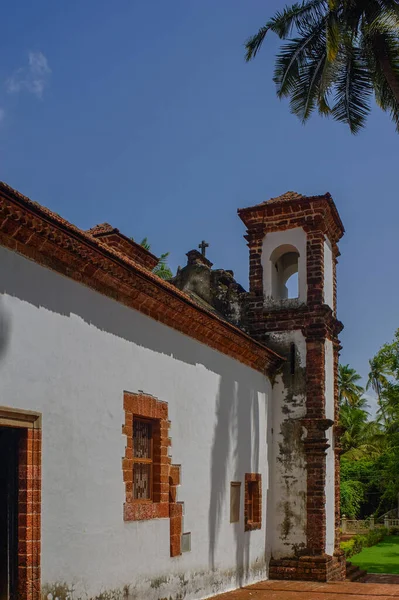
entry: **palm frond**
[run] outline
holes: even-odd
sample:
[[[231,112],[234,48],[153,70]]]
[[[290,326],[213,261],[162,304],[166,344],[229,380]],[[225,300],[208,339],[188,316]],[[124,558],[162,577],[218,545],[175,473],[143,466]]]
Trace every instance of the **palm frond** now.
[[[325,95],[322,95],[319,99],[318,105],[318,109],[320,116],[324,116],[325,117],[331,114],[331,110],[330,106]]]
[[[370,29],[365,34],[363,40],[363,47],[366,58],[369,64],[369,68],[373,75],[373,81],[376,100],[378,104],[383,110],[389,114],[399,133],[399,36],[388,32],[373,33]]]
[[[308,28],[311,23],[315,24],[324,18],[327,11],[327,2],[324,0],[305,0],[301,3],[295,3],[291,6],[286,6],[282,12],[278,11],[270,21],[270,30],[277,34],[281,39],[285,39],[292,34],[293,29],[300,31],[304,28]]]
[[[374,18],[367,25],[367,32],[373,35],[381,33],[388,33],[399,34],[399,5],[397,5],[396,10],[391,9],[387,9],[383,11],[380,11],[374,15]]]
[[[167,264],[158,264],[153,271],[154,275],[155,274],[162,279],[167,280],[171,279],[173,276],[173,274],[171,270],[168,266]]]
[[[337,57],[340,48],[341,38],[341,29],[337,14],[335,11],[330,11],[326,19],[326,38],[327,58],[329,62],[333,62]]]
[[[249,38],[245,44],[246,52],[245,59],[247,62],[255,57],[262,45],[268,31],[272,31],[278,35],[282,40],[290,35],[294,27],[300,29],[308,23],[310,18],[318,20],[323,17],[326,5],[326,0],[305,0],[301,3],[295,3],[291,6],[286,6],[283,11],[279,11],[254,35]]]
[[[381,450],[379,447],[372,444],[366,443],[358,447],[349,449],[349,450],[342,454],[342,458],[349,460],[357,461],[357,460],[377,458],[381,454]]]
[[[399,134],[399,104],[394,96],[390,87],[387,83],[384,83],[376,94],[376,99],[377,103],[384,111],[388,113],[391,119],[395,125],[397,131]]]
[[[246,62],[248,62],[255,57],[262,45],[267,33],[270,29],[270,21],[266,25],[259,29],[259,31],[254,35],[247,39],[245,45],[246,51],[245,58]]]
[[[339,401],[341,406],[345,405],[354,408],[360,408],[362,409],[366,407],[365,399],[362,397],[364,390],[357,382],[361,380],[361,376],[356,371],[348,365],[344,365],[340,364],[338,371],[338,379]]]
[[[159,277],[165,280],[171,279],[173,276],[173,274],[167,263],[167,260],[170,253],[166,251],[166,253],[161,254],[159,258],[158,263],[154,269],[153,268],[153,273]],[[149,251],[151,250],[151,245],[148,241],[147,236],[141,240],[140,245],[144,248]],[[133,237],[130,238],[134,241]]]
[[[346,46],[340,54],[339,60],[339,65],[335,81],[335,89],[334,105],[331,112],[334,119],[349,125],[351,132],[355,134],[364,126],[367,116],[370,111],[370,99],[372,92],[372,87],[369,72],[367,66],[361,53],[357,48]]]
[[[148,238],[146,237],[141,240],[140,245],[147,250],[150,251],[151,247],[151,246],[148,241]]]
[[[353,134],[357,133],[364,125],[370,110],[371,95],[374,90],[377,103],[382,109],[389,113],[399,133],[399,0],[302,0],[277,12],[246,44],[246,61],[255,58],[269,30],[286,40],[276,57],[274,76],[278,98],[290,96],[291,111],[305,122],[317,106],[320,115],[331,115],[338,121],[348,124]],[[321,49],[320,45],[324,46],[326,57]]]
[[[160,255],[159,260],[157,266],[153,269],[153,273],[157,275],[159,277],[165,280],[171,279],[173,276],[173,274],[171,270],[168,265],[167,260],[169,256],[170,252],[167,252]]]
[[[298,78],[300,77],[302,68],[306,66],[307,60],[318,53],[320,43],[319,38],[323,31],[325,25],[323,21],[312,27],[305,33],[301,37],[295,38],[282,46],[279,53],[276,58],[276,62],[274,74],[274,81],[277,86],[277,94],[279,98],[290,95],[295,90]]]
[[[325,69],[327,58],[327,53],[325,47],[321,45],[316,54],[310,59],[306,63],[302,68],[296,83],[295,88],[292,93],[290,102],[291,112],[299,117],[304,124],[308,119],[317,104],[321,104],[326,113],[329,109],[325,96],[321,95],[320,89],[323,76]]]
[[[159,258],[158,267],[162,266],[166,266],[167,264],[167,259],[170,253],[168,252],[161,254]]]

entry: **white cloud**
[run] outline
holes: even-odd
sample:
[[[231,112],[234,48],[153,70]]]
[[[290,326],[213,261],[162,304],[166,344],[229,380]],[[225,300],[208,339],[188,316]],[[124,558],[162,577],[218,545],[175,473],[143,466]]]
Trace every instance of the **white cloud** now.
[[[51,70],[49,67],[47,59],[42,52],[29,52],[28,57],[28,66],[17,69],[11,77],[7,80],[6,85],[7,91],[10,93],[17,93],[22,91],[26,91],[33,94],[38,98],[42,98],[44,90],[49,81]]]

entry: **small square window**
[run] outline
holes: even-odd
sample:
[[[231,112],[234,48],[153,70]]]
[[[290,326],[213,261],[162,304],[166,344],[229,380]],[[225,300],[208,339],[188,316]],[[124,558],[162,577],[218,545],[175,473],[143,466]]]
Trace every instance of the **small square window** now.
[[[256,502],[256,496],[257,498],[259,484],[256,482],[250,481],[252,482],[248,482],[248,497],[247,518],[248,522],[253,522],[254,520],[254,502]]]
[[[261,529],[262,511],[261,474],[254,474],[250,473],[245,475],[245,530]]]
[[[230,522],[233,523],[238,522],[240,518],[240,504],[241,486],[241,482],[231,482],[230,493]]]
[[[187,552],[191,551],[191,532],[186,532],[188,533],[183,533],[181,537],[181,552]]]

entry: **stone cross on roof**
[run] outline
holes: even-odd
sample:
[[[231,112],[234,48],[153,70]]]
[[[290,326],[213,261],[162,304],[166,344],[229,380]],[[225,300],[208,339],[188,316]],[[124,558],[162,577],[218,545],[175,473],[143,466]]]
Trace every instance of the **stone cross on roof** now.
[[[201,253],[205,258],[206,254],[206,248],[209,247],[209,244],[203,240],[199,245],[198,247],[201,251]]]

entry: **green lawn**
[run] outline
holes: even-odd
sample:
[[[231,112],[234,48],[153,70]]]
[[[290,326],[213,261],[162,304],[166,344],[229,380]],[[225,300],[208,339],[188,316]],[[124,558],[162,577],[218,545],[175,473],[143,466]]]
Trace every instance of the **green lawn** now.
[[[364,548],[359,554],[355,555],[349,559],[351,563],[370,573],[376,573],[399,574],[399,536],[389,536],[384,538],[381,542],[374,546],[368,548]]]

